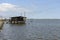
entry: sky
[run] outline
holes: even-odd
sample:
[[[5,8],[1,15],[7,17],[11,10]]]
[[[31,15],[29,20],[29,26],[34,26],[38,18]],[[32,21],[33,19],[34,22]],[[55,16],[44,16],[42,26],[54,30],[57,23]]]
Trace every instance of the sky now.
[[[23,17],[25,12],[25,16],[30,19],[30,18],[35,19],[60,19],[60,0],[0,0],[0,18],[2,16],[7,18],[13,16],[21,16],[22,15]]]

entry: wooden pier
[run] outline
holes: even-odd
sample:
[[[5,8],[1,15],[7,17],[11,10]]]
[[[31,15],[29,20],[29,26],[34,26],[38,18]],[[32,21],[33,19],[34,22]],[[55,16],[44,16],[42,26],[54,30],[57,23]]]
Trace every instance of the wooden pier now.
[[[4,22],[3,20],[0,20],[0,31],[2,29]]]

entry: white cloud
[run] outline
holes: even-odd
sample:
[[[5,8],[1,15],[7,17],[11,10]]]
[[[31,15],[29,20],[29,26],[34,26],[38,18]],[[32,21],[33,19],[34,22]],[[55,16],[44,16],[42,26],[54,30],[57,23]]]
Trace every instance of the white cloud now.
[[[7,3],[1,3],[0,6],[0,12],[6,12],[10,11],[11,13],[11,11],[16,12],[29,12],[31,11],[27,9],[22,7],[19,7],[16,5],[11,4]]]

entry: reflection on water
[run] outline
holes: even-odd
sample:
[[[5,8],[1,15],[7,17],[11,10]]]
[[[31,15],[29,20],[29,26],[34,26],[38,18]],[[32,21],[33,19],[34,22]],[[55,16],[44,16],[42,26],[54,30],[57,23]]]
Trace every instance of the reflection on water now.
[[[53,20],[52,18],[51,20],[47,19],[41,19],[39,20],[27,20],[26,24],[22,25],[18,25],[8,24],[5,23],[3,27],[3,29],[0,33],[0,39],[7,40],[60,40],[60,20],[58,19],[54,20],[56,19]]]

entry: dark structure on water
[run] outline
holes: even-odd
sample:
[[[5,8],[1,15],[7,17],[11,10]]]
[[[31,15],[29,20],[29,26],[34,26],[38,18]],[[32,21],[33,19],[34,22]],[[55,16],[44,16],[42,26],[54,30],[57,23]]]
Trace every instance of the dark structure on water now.
[[[16,24],[25,23],[26,21],[26,17],[21,16],[17,16],[15,17],[11,17],[9,21],[11,22],[9,23]]]

